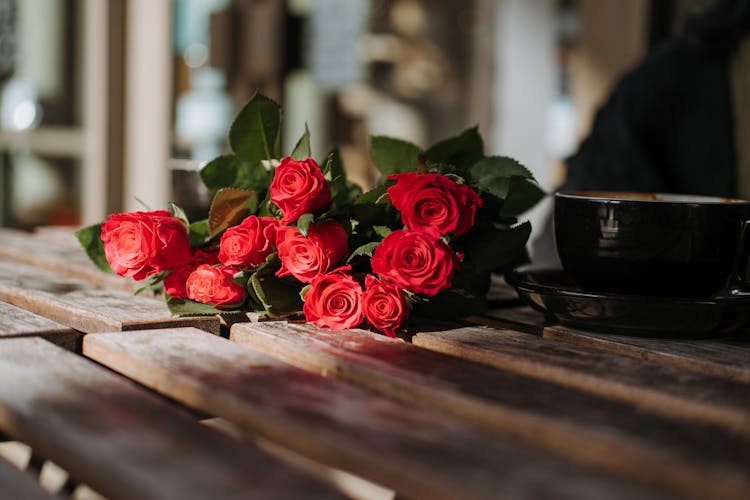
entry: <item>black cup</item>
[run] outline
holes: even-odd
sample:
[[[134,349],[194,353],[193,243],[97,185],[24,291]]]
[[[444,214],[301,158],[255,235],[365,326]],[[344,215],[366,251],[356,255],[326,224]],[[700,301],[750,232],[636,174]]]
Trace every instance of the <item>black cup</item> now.
[[[565,271],[585,290],[644,295],[703,298],[746,293],[748,253],[750,246],[750,201],[725,198],[668,194],[601,192],[561,192],[555,194],[554,229],[558,254]]]

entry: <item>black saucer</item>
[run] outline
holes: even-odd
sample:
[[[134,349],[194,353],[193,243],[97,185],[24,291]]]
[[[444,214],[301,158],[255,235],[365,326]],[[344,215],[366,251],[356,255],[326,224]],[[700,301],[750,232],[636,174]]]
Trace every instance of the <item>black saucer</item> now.
[[[521,270],[506,274],[506,281],[518,291],[520,297],[533,308],[544,313],[549,319],[564,325],[601,332],[654,337],[687,338],[699,338],[727,336],[750,324],[750,299],[746,297],[722,297],[703,299],[643,296],[583,291],[561,270]]]

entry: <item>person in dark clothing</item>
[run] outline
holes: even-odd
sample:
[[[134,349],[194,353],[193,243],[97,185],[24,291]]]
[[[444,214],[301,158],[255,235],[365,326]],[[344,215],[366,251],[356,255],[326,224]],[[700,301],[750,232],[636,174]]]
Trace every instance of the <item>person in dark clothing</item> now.
[[[597,112],[590,135],[582,143],[577,153],[567,160],[568,178],[559,190],[570,191],[595,190],[677,193],[716,196],[738,196],[732,86],[730,80],[730,60],[733,52],[750,30],[750,0],[728,0],[720,2],[708,14],[688,24],[684,35],[654,50],[636,67],[621,79],[603,107]],[[532,260],[535,264],[552,265],[557,264],[550,218],[532,250]]]

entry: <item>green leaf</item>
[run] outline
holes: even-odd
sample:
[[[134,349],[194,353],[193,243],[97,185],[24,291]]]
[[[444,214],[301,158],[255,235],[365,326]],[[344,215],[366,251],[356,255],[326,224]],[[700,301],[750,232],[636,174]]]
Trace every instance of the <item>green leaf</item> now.
[[[219,314],[232,312],[228,310],[221,310],[217,309],[212,305],[198,302],[187,299],[169,296],[170,295],[165,294],[167,307],[173,315],[180,316],[211,316]]]
[[[322,170],[325,178],[329,181],[334,181],[338,179],[346,179],[346,175],[338,148],[334,148],[327,157]]]
[[[138,295],[142,293],[147,290],[152,290],[155,292],[161,289],[163,281],[169,273],[165,271],[158,274],[149,278],[147,284],[143,286],[134,292],[134,295]]]
[[[541,189],[535,181],[521,177],[515,176],[511,178],[508,193],[499,215],[506,217],[512,217],[523,213],[534,206],[545,196],[545,192]]]
[[[304,133],[298,141],[293,151],[292,152],[291,157],[296,160],[301,161],[311,157],[310,136],[308,127],[306,122],[305,125],[305,129]]]
[[[400,173],[416,171],[419,167],[419,163],[420,149],[415,145],[403,140],[382,136],[371,136],[371,151],[373,162],[381,173],[385,176],[395,173]]]
[[[383,238],[387,237],[392,231],[389,227],[385,226],[375,225],[373,229],[377,235]]]
[[[214,237],[229,227],[238,223],[250,212],[256,211],[258,201],[258,197],[256,192],[232,188],[225,188],[218,191],[213,199],[209,214],[208,220],[209,236]]]
[[[465,254],[465,259],[462,265],[467,267],[478,273],[493,272],[503,272],[522,262],[527,256],[525,246],[531,232],[531,225],[528,221],[507,229],[499,229],[489,224],[479,226],[463,237],[462,245],[460,250]]]
[[[388,187],[393,184],[391,183],[387,184],[384,184],[364,193],[357,198],[355,204],[358,205],[366,204],[370,203],[374,204],[379,202],[387,193]]]
[[[451,164],[463,168],[469,167],[482,159],[484,155],[483,141],[478,131],[477,126],[463,131],[459,136],[440,141],[428,149],[424,154],[424,158],[431,163]]]
[[[113,271],[106,259],[103,242],[101,238],[101,230],[102,224],[97,224],[80,229],[80,230],[74,233],[76,237],[91,261],[101,270],[112,273]]]
[[[209,191],[214,195],[219,189],[230,187],[249,190],[262,191],[268,188],[274,173],[268,171],[259,163],[251,163],[242,161],[234,155],[224,155],[216,158],[208,163],[199,171],[199,175]]]
[[[361,256],[372,257],[376,247],[381,243],[378,241],[376,242],[371,242],[360,246],[355,249],[347,260],[347,263],[351,262],[355,258]]]
[[[187,215],[182,207],[172,202],[169,202],[168,207],[169,207],[169,211],[172,215],[174,217],[181,221],[185,225],[186,231],[190,224],[189,220]]]
[[[265,309],[269,316],[274,317],[281,317],[301,313],[303,304],[300,294],[302,287],[297,281],[278,278],[274,274],[271,268],[254,273],[250,279],[250,283],[255,295]]]
[[[508,194],[510,187],[510,181],[512,177],[516,176],[533,180],[533,176],[528,169],[512,158],[495,156],[485,158],[473,166],[470,171],[478,187],[504,200]]]
[[[229,134],[229,141],[232,149],[239,159],[254,165],[258,165],[262,161],[281,157],[280,149],[281,109],[276,102],[256,92],[256,94],[240,112],[232,124]]]
[[[189,229],[189,237],[191,248],[199,248],[206,244],[210,239],[208,218],[190,224]]]
[[[307,238],[309,228],[314,219],[314,214],[310,213],[306,213],[301,215],[297,221],[297,227],[300,233],[306,238]]]

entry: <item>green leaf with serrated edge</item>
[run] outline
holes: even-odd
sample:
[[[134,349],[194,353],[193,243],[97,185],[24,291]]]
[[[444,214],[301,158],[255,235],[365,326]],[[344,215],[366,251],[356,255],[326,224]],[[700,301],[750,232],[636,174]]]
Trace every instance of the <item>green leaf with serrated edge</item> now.
[[[464,131],[458,136],[441,141],[437,143],[425,151],[423,156],[428,162],[433,163],[451,164],[464,169],[476,163],[484,157],[484,148],[483,141],[478,131],[477,126]]]
[[[377,226],[373,226],[373,229],[377,235],[383,238],[387,237],[393,231],[389,227],[376,225]]]
[[[204,184],[212,194],[222,188],[231,187],[235,187],[237,176],[239,166],[241,162],[235,155],[222,155],[210,161],[199,170],[199,175]]]
[[[210,238],[214,237],[229,227],[238,223],[257,208],[258,197],[256,192],[232,188],[225,188],[218,191],[214,197],[209,212],[208,222]]]
[[[314,214],[310,213],[305,213],[299,217],[296,224],[299,231],[306,239],[307,237],[309,228],[314,219]]]
[[[415,172],[419,167],[419,163],[420,149],[415,145],[406,141],[389,137],[381,136],[371,136],[371,153],[373,161],[380,172],[385,176],[395,173]]]
[[[510,179],[515,176],[531,179],[534,177],[528,169],[512,158],[494,156],[485,158],[477,163],[470,169],[471,175],[479,188],[503,199],[507,196],[510,185]]]
[[[299,294],[302,287],[302,285],[295,281],[276,277],[273,273],[273,269],[268,269],[254,273],[250,279],[250,283],[256,296],[264,307],[269,316],[274,317],[281,317],[301,313],[302,309],[302,300]]]
[[[208,219],[202,219],[204,220],[197,221],[190,224],[188,233],[191,247],[194,248],[199,248],[205,245],[211,238],[209,232],[209,226]]]
[[[534,206],[545,196],[545,192],[539,187],[537,183],[530,179],[515,176],[511,178],[507,195],[500,211],[500,215],[504,217],[512,217],[521,214],[525,212]]]
[[[293,150],[291,154],[291,157],[296,160],[301,161],[311,157],[310,136],[309,130],[306,122],[305,125],[305,130],[303,134],[298,141]]]
[[[355,249],[351,254],[347,260],[347,263],[351,262],[354,258],[362,256],[372,257],[376,247],[380,244],[379,240],[378,242],[371,242],[360,246]]]
[[[240,308],[241,303],[230,309],[222,310],[218,309],[212,305],[198,302],[183,298],[173,297],[165,293],[166,303],[168,308],[173,315],[180,316],[210,316],[235,312]]]
[[[114,272],[106,259],[103,242],[101,238],[101,230],[102,224],[96,224],[81,229],[74,233],[76,237],[89,258],[100,270],[112,273]]]
[[[281,109],[276,102],[260,94],[256,93],[240,112],[230,127],[229,140],[232,149],[239,159],[255,166],[262,161],[281,157],[280,149]]]
[[[187,215],[182,207],[170,201],[168,204],[169,211],[172,215],[174,217],[181,221],[185,225],[186,231],[188,230],[190,223],[188,219]]]
[[[456,242],[456,249],[466,255],[461,267],[466,267],[477,273],[494,272],[503,272],[522,261],[526,255],[525,246],[531,232],[531,224],[526,222],[507,229],[499,229],[485,222],[476,224],[472,230]]]

